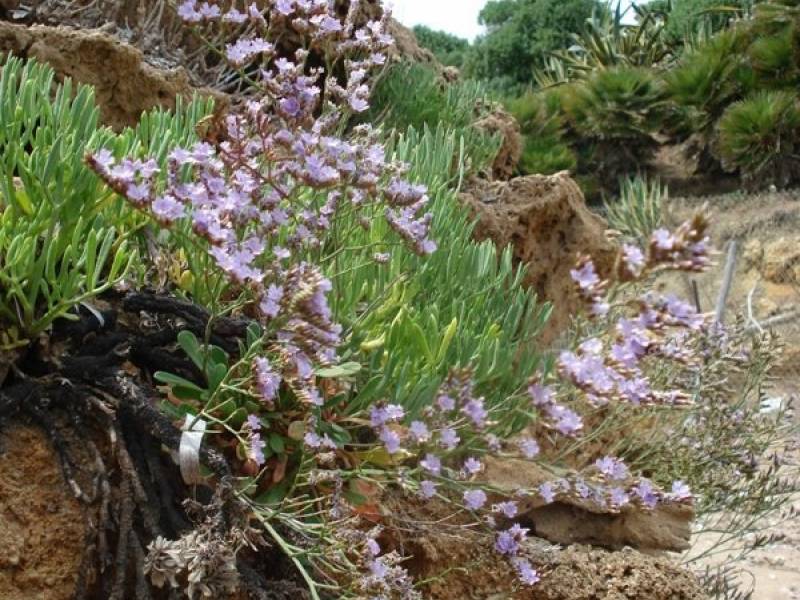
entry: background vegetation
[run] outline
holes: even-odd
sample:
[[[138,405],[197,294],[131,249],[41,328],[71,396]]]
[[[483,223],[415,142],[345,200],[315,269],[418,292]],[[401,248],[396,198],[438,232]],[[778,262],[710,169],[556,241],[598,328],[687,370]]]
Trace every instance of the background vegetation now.
[[[480,17],[488,32],[469,47],[460,45],[463,78],[482,80],[519,120],[525,139],[519,173],[550,173],[569,168],[585,182],[587,191],[604,190],[616,193],[618,177],[649,172],[652,154],[659,146],[691,142],[699,151],[702,172],[735,174],[749,187],[788,186],[798,182],[796,140],[800,132],[796,123],[800,77],[800,6],[796,0],[730,1],[655,0],[623,11],[618,3],[602,4],[590,1],[506,0],[489,2]]]

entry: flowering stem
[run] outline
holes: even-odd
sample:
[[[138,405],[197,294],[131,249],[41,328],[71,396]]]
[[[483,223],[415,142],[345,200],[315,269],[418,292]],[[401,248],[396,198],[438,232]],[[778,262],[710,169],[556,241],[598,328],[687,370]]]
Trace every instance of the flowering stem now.
[[[317,585],[306,569],[299,560],[295,554],[285,541],[272,526],[267,520],[262,518],[261,522],[270,535],[295,565],[306,583],[313,600],[321,600],[317,590]]]

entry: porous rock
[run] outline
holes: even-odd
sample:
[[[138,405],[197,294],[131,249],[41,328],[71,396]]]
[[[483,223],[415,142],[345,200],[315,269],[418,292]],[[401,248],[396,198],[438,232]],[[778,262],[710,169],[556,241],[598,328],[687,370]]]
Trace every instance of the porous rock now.
[[[68,77],[77,82],[93,86],[103,122],[117,130],[136,125],[142,113],[155,107],[174,108],[177,97],[190,98],[196,90],[190,84],[188,74],[183,68],[159,69],[145,62],[140,50],[100,30],[83,30],[60,26],[55,27],[40,25],[26,26],[0,21],[0,53],[8,53],[25,58],[31,58],[50,65],[55,71],[58,82]]]
[[[501,249],[511,245],[515,259],[527,267],[525,283],[536,292],[540,300],[554,302],[552,315],[542,336],[543,343],[551,341],[568,327],[571,319],[582,307],[570,274],[580,256],[587,255],[592,258],[601,277],[608,277],[612,272],[617,251],[616,245],[606,235],[606,224],[603,219],[589,210],[579,187],[566,171],[551,176],[533,175],[515,178],[507,182],[471,181],[460,196],[462,202],[477,220],[475,235],[478,240],[491,239]]]
[[[691,505],[682,503],[661,503],[652,510],[645,510],[637,505],[630,504],[618,510],[613,510],[589,500],[561,494],[551,503],[546,503],[538,496],[517,500],[520,518],[533,525],[538,536],[551,542],[564,545],[587,544],[613,550],[629,547],[647,553],[668,551],[679,552],[688,550],[694,511]],[[494,489],[507,492],[510,498],[517,489],[537,489],[541,484],[552,480],[553,475],[528,462],[505,458],[501,460],[487,459],[485,477]]]
[[[494,180],[506,181],[512,178],[521,157],[523,144],[520,126],[516,119],[501,106],[496,103],[492,103],[485,107],[486,113],[474,125],[477,129],[489,134],[498,134],[501,139],[501,146],[492,164],[491,173]]]
[[[447,563],[432,563],[433,567],[428,571],[432,580],[425,597],[434,600],[588,600],[704,600],[708,598],[696,578],[667,558],[652,557],[629,549],[617,552],[579,545],[565,547],[543,547],[533,539],[525,545],[536,548],[529,551],[542,580],[530,587],[515,585],[516,574],[500,559],[486,563],[491,549],[470,546],[469,540],[463,540],[461,545],[440,550],[442,558],[446,557],[454,564],[470,565],[470,569],[448,569],[443,576],[437,576],[437,567],[444,567]]]
[[[69,600],[73,598],[85,548],[84,518],[81,506],[70,492],[64,481],[58,458],[42,432],[29,427],[15,426],[0,433],[0,537],[3,541],[0,551],[0,597],[4,600]]]
[[[797,270],[800,265],[800,237],[782,237],[764,245],[761,273],[766,280],[773,283],[789,283],[800,282],[796,277]]]

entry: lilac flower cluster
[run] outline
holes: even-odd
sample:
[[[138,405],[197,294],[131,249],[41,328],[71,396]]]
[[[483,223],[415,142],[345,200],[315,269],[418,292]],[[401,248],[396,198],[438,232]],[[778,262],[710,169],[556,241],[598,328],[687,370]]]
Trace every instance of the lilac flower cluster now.
[[[652,236],[649,247],[648,264],[652,266],[660,265],[667,268],[691,272],[701,272],[707,269],[711,264],[710,253],[710,244],[707,232],[709,223],[703,214],[698,214],[691,220],[681,225],[676,231],[672,232],[662,228],[655,231]]]
[[[662,491],[648,479],[634,476],[621,459],[607,455],[598,459],[587,470],[551,481],[544,481],[533,490],[517,490],[515,497],[490,504],[490,494],[473,480],[484,470],[484,463],[475,455],[476,441],[481,453],[500,453],[511,444],[502,442],[485,430],[491,421],[483,399],[476,397],[469,371],[456,371],[445,381],[433,405],[424,410],[420,419],[403,428],[405,413],[400,406],[382,405],[372,408],[371,421],[378,437],[392,455],[399,452],[404,444],[418,453],[419,494],[426,499],[436,496],[449,497],[448,490],[459,489],[455,501],[493,527],[505,522],[507,529],[498,528],[494,549],[511,563],[523,585],[533,585],[540,577],[522,551],[527,530],[511,521],[519,516],[520,506],[516,498],[536,497],[546,505],[567,498],[590,503],[603,510],[618,512],[635,505],[644,510],[653,510],[661,503],[692,502],[692,493],[684,483],[676,481],[670,494]],[[584,340],[574,351],[562,351],[557,362],[558,381],[545,382],[534,376],[526,390],[532,409],[541,416],[540,422],[565,436],[577,436],[584,427],[583,417],[558,400],[564,396],[574,397],[576,389],[594,406],[614,401],[623,401],[634,405],[687,403],[689,397],[677,390],[663,392],[652,389],[643,360],[652,356],[688,361],[686,335],[704,330],[707,321],[687,303],[675,298],[646,294],[630,303],[636,314],[624,314],[612,322],[606,334]],[[623,246],[619,259],[629,280],[643,277],[657,269],[698,269],[707,263],[703,240],[697,240],[696,230],[684,225],[674,236],[673,254],[645,253],[633,246]],[[600,278],[590,260],[584,258],[572,273],[580,293],[596,318],[612,314],[607,299],[608,283]],[[515,442],[517,454],[531,461],[542,452],[537,440],[526,436]]]
[[[384,553],[377,539],[381,533],[381,528],[374,528],[368,531],[363,531],[356,529],[342,532],[342,536],[350,548],[356,548],[360,549],[357,557],[357,561],[360,572],[365,573],[355,581],[355,588],[360,597],[377,599],[422,600],[422,596],[419,591],[414,588],[413,582],[408,573],[401,565],[402,557],[395,551]]]
[[[591,404],[602,405],[614,399],[636,404],[680,404],[689,402],[690,398],[683,392],[654,390],[642,367],[642,361],[650,355],[684,361],[691,360],[686,332],[703,330],[708,321],[688,303],[673,296],[661,297],[647,292],[634,303],[638,314],[620,316],[613,327],[616,334],[608,344],[599,338],[586,339],[575,351],[563,351],[559,357],[558,368],[561,376],[583,392]],[[623,246],[618,262],[618,273],[624,281],[638,280],[658,270],[669,269],[696,271],[706,268],[709,262],[705,219],[697,217],[692,221],[683,225],[674,234],[663,230],[654,232],[647,258],[640,249],[630,245]],[[608,284],[598,277],[591,260],[584,257],[572,274],[579,293],[589,306],[590,315],[608,314],[610,307],[603,297]]]
[[[261,438],[260,432],[262,427],[260,419],[255,415],[249,415],[244,426],[244,432],[248,440],[248,458],[253,461],[260,467],[265,463],[265,457],[263,451],[267,444]]]
[[[579,262],[576,268],[570,271],[573,280],[577,285],[579,294],[582,299],[590,305],[590,312],[593,316],[602,317],[606,315],[609,310],[609,306],[605,299],[607,283],[600,278],[595,268],[594,264],[588,257],[584,257]]]
[[[646,252],[634,245],[624,244],[617,263],[617,276],[620,281],[626,282],[640,279],[645,274],[664,269],[692,272],[702,272],[710,266],[710,241],[707,233],[709,224],[707,218],[702,214],[697,214],[693,219],[683,224],[672,233],[664,228],[656,230],[652,235]]]
[[[87,157],[88,164],[116,191],[165,227],[189,227],[229,284],[252,295],[263,322],[271,326],[273,360],[261,359],[254,364],[255,388],[270,409],[282,384],[286,384],[304,404],[319,406],[324,402],[315,385],[314,366],[335,363],[342,328],[334,322],[326,298],[332,287],[318,265],[307,261],[332,239],[334,222],[359,209],[371,214],[383,205],[388,223],[417,253],[428,254],[436,248],[429,236],[431,215],[423,213],[428,200],[425,188],[402,181],[404,166],[388,162],[376,132],[362,125],[345,139],[336,133],[349,112],[366,110],[370,71],[386,61],[385,51],[393,41],[385,32],[388,16],[356,28],[357,1],[342,21],[328,0],[284,0],[263,11],[253,2],[244,12],[212,3],[187,0],[179,4],[178,13],[187,23],[246,23],[255,34],[228,45],[225,56],[236,67],[261,59],[257,80],[259,94],[224,118],[224,141],[214,145],[204,142],[171,151],[164,174],[154,160],[117,159],[106,149]],[[271,38],[274,23],[285,19],[307,42],[291,56],[280,56]],[[311,65],[311,53],[317,52],[342,67],[345,84],[332,73]]]
[[[531,564],[529,560],[521,556],[521,544],[528,534],[529,530],[520,526],[519,524],[514,524],[509,529],[501,531],[497,534],[495,545],[495,550],[500,554],[509,558],[511,563],[518,575],[519,580],[525,585],[531,586],[540,581],[540,576]]]
[[[533,407],[544,415],[547,422],[563,435],[568,436],[575,436],[583,427],[582,418],[574,411],[557,403],[555,388],[541,384],[534,379],[529,386],[528,391]],[[529,443],[527,448],[522,448],[523,452],[532,450]]]

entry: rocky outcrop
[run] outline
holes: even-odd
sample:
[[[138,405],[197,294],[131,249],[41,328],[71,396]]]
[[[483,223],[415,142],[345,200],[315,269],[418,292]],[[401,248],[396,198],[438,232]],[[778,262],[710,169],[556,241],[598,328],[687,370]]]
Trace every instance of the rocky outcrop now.
[[[552,176],[535,175],[516,178],[506,182],[472,181],[460,196],[462,202],[478,220],[474,235],[480,240],[491,238],[500,249],[512,245],[514,257],[527,267],[525,282],[537,293],[541,301],[554,301],[553,312],[543,336],[543,341],[549,342],[568,326],[571,318],[582,306],[569,273],[580,255],[592,256],[601,277],[610,276],[618,248],[605,234],[606,222],[587,208],[581,190],[565,171]]]
[[[483,549],[483,555],[470,551],[469,542],[439,550],[433,545],[428,546],[428,550],[445,555],[455,564],[470,565],[468,569],[447,569],[444,563],[430,563],[429,571],[432,581],[425,596],[434,600],[459,600],[469,598],[493,600],[704,600],[708,598],[695,576],[667,559],[651,557],[629,549],[619,552],[610,552],[600,549],[579,545],[562,548],[543,545],[530,540],[528,552],[542,577],[539,582],[528,588],[514,585],[516,574],[499,559],[487,564],[485,558],[492,549]]]
[[[412,30],[392,19],[390,22],[389,31],[394,39],[394,44],[390,52],[390,56],[396,60],[403,60],[423,63],[433,68],[438,72],[444,74],[444,68],[438,61],[433,53],[429,50],[420,46]]]
[[[520,126],[514,117],[498,104],[494,103],[484,108],[487,113],[477,121],[474,126],[479,130],[489,134],[498,134],[501,139],[501,146],[492,164],[492,179],[506,181],[513,177],[522,154],[523,144]]]
[[[764,244],[759,263],[757,267],[766,281],[778,284],[787,284],[800,283],[800,236],[794,237],[781,237]]]
[[[59,82],[69,76],[73,81],[93,86],[103,122],[118,130],[137,123],[142,112],[159,106],[173,109],[177,96],[190,97],[196,90],[190,84],[188,75],[183,68],[164,70],[155,68],[144,61],[141,51],[99,30],[78,30],[65,27],[53,27],[37,25],[29,27],[0,21],[0,53],[10,53],[21,57],[35,59],[52,67]],[[200,90],[210,94],[210,90]]]
[[[0,553],[0,597],[4,600],[71,600],[74,596],[85,550],[84,517],[81,506],[65,485],[58,458],[41,431],[24,427],[16,427],[0,433],[0,537],[3,541]]]
[[[564,545],[585,544],[616,550],[628,547],[647,553],[668,551],[679,552],[688,550],[691,534],[691,525],[695,515],[691,505],[680,503],[662,503],[652,510],[646,510],[631,504],[619,510],[612,510],[605,506],[599,506],[591,500],[559,495],[554,502],[547,504],[538,496],[525,499],[516,499],[519,509],[519,518],[532,525],[538,536],[551,542]],[[553,475],[526,461],[505,458],[485,460],[486,469],[484,476],[494,490],[507,493],[510,498],[520,489],[537,489],[540,484],[553,480]]]
[[[101,11],[94,0],[72,0],[57,2],[50,0],[32,0],[33,10],[30,17],[42,24],[75,26],[84,29],[102,28],[141,50],[149,64],[161,68],[184,67],[195,85],[212,87],[228,92],[231,81],[235,80],[215,56],[208,53],[203,44],[177,17],[174,10],[163,0],[118,0],[111,6],[103,6]],[[392,19],[390,23],[390,32],[396,40],[389,56],[395,60],[408,60],[425,63],[439,71],[443,68],[431,52],[419,45],[412,31]],[[384,12],[381,0],[361,0],[355,20],[359,26],[369,21],[380,19]],[[282,51],[289,55],[301,44],[301,37],[289,26],[283,31],[274,33],[274,38],[279,38]],[[349,0],[336,0],[337,14],[346,15],[350,5]],[[267,7],[272,0],[256,0],[256,5]],[[210,37],[220,44],[226,40],[211,32]]]
[[[392,506],[387,531],[401,533],[400,538],[381,540],[388,545],[394,545],[412,556],[405,565],[417,580],[429,582],[422,590],[424,598],[434,600],[588,600],[702,600],[708,598],[695,576],[666,557],[654,557],[629,548],[613,551],[582,544],[563,546],[550,543],[541,537],[538,530],[540,525],[523,517],[522,524],[531,532],[520,549],[540,573],[541,580],[532,587],[517,586],[516,575],[506,559],[499,555],[493,546],[492,538],[468,523],[469,516],[452,515],[451,507],[433,500],[415,504],[407,498]],[[390,526],[394,518],[403,526],[396,530]],[[411,523],[430,523],[429,527],[414,528]]]

